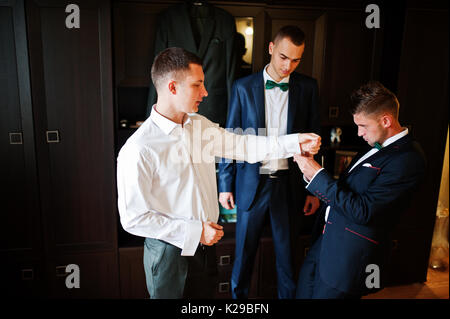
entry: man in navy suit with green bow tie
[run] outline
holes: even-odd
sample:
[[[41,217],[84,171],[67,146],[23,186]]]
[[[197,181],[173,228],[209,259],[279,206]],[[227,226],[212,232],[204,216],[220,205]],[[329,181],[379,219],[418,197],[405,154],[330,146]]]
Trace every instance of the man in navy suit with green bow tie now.
[[[303,212],[308,215],[313,214],[319,205],[319,200],[313,196],[307,196],[301,181],[301,174],[292,159],[287,159],[267,161],[254,164],[242,163],[219,163],[219,200],[222,206],[228,209],[234,208],[235,202],[237,207],[236,240],[235,256],[231,280],[232,294],[233,298],[247,298],[252,270],[256,252],[265,221],[269,217],[275,251],[278,291],[278,298],[293,298],[295,294],[291,241],[298,229],[299,214]],[[301,60],[305,46],[305,35],[302,30],[295,26],[283,26],[269,44],[270,62],[262,71],[235,81],[232,91],[226,127],[234,129],[241,128],[244,133],[273,136],[301,132],[320,132],[317,82],[313,78],[294,72]]]
[[[357,155],[336,181],[311,157],[298,155],[294,156],[308,184],[307,190],[321,199],[324,219],[324,225],[321,234],[310,249],[303,263],[299,276],[297,291],[297,299],[326,299],[359,298],[366,294],[377,291],[383,287],[383,281],[387,277],[386,264],[391,245],[390,237],[394,228],[401,220],[402,215],[413,196],[413,192],[420,183],[425,174],[425,158],[419,144],[415,142],[407,128],[401,126],[398,120],[399,110],[399,103],[395,95],[378,82],[370,82],[361,87],[352,94],[353,118],[358,128],[358,136],[362,137],[373,149]]]

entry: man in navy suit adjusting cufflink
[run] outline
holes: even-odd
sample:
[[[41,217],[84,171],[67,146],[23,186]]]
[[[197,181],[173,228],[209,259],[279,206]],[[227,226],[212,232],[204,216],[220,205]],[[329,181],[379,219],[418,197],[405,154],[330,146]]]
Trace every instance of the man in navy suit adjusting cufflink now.
[[[412,196],[412,192],[420,182],[425,173],[426,164],[424,155],[418,143],[414,141],[408,129],[401,126],[398,120],[399,103],[395,95],[378,82],[370,82],[361,87],[352,94],[352,112],[354,121],[358,128],[358,136],[362,137],[372,148],[369,152],[357,155],[336,181],[311,157],[296,155],[294,159],[304,175],[307,190],[321,199],[322,204],[321,208],[325,210],[325,224],[321,233],[308,252],[299,274],[296,297],[301,299],[344,298],[359,298],[383,287],[383,279],[386,275],[385,267],[390,248],[390,236],[393,229],[398,223]],[[368,267],[378,267],[381,284],[375,288],[367,284],[367,277],[372,273],[366,271]]]
[[[252,270],[260,238],[266,218],[270,218],[271,227],[276,259],[278,298],[295,298],[295,292],[291,241],[298,232],[300,214],[312,215],[319,206],[319,199],[306,193],[303,186],[301,174],[292,159],[280,159],[251,164],[247,163],[219,163],[219,201],[224,208],[230,209],[237,205],[236,241],[235,259],[233,267],[231,283],[233,298],[248,298]],[[269,45],[270,63],[259,72],[237,80],[233,85],[226,128],[240,128],[245,132],[252,131],[260,135],[276,136],[288,133],[311,132],[320,133],[317,81],[312,78],[294,71],[300,63],[305,47],[305,35],[302,30],[295,26],[284,26],[277,33]],[[265,135],[260,129],[266,129]]]

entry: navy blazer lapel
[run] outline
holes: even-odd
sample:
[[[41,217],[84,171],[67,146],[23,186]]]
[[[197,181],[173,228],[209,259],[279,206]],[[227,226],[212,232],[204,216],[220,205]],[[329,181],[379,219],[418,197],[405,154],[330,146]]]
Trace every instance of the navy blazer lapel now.
[[[289,90],[288,107],[287,128],[287,134],[291,134],[292,132],[297,106],[299,104],[301,92],[301,86],[297,85],[297,81],[294,78],[293,73],[292,73],[289,80]]]
[[[387,156],[395,152],[403,145],[412,141],[412,138],[409,133],[408,134],[404,136],[396,141],[383,148],[368,158],[367,161],[373,161],[374,160],[381,156]],[[363,163],[366,162],[366,161],[361,162]]]
[[[265,114],[265,105],[264,88],[264,84],[263,73],[262,71],[255,74],[255,79],[254,83],[252,87],[252,91],[254,99],[254,103],[257,114],[258,124],[257,122],[258,127],[256,128],[264,128],[266,127]]]
[[[362,164],[373,161],[380,157],[381,156],[388,156],[392,153],[397,151],[401,146],[412,141],[412,137],[408,133],[407,135],[403,137],[383,148],[366,159],[358,164],[350,173],[349,171],[356,161],[367,153],[370,149],[366,152],[361,154],[361,156],[357,156],[357,158],[355,157],[354,159],[347,168],[344,175],[347,176],[362,166]]]

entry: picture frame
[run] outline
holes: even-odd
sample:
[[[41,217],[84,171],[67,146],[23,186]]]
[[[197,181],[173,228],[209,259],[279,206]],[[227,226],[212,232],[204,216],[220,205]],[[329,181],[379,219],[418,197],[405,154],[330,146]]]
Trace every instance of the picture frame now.
[[[334,173],[333,178],[338,179],[341,174],[348,166],[356,155],[358,153],[355,151],[350,151],[336,150],[335,154]]]

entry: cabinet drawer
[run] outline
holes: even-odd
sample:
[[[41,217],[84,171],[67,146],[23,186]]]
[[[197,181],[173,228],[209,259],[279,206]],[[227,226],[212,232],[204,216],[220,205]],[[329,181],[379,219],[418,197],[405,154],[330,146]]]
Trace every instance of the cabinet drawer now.
[[[83,253],[70,255],[58,256],[55,261],[49,263],[48,270],[48,276],[52,285],[51,296],[57,298],[119,298],[119,279],[117,263],[117,254],[114,252],[97,252],[93,253]]]
[[[7,260],[6,262],[2,261],[0,268],[0,281],[2,285],[1,294],[2,296],[11,297],[37,297],[45,295],[45,289],[42,262],[38,261],[19,261]]]
[[[148,291],[146,285],[145,273],[143,263],[143,245],[136,247],[119,248],[120,272],[120,288],[121,298],[128,299],[148,299],[149,297]]]
[[[231,268],[230,270],[224,271],[219,271],[218,277],[218,281],[216,291],[215,298],[222,299],[231,298]]]
[[[219,242],[216,246],[216,258],[219,272],[224,269],[226,268],[227,269],[232,267],[234,261],[235,245],[234,240],[229,239],[231,240],[224,240],[223,242]]]

